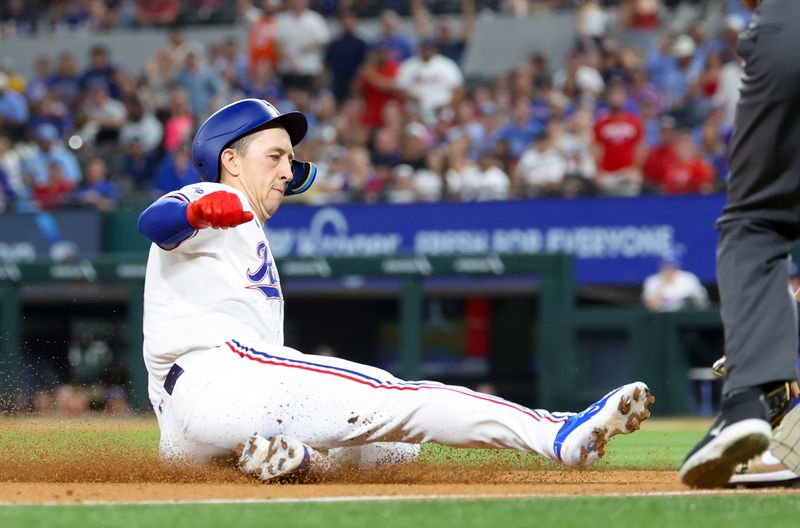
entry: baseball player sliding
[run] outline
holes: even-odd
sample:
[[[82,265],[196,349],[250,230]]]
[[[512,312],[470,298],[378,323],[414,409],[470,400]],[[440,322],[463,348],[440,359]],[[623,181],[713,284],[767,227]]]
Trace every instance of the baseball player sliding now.
[[[379,369],[335,358],[306,355],[283,345],[284,298],[278,273],[263,226],[277,211],[284,197],[306,191],[315,179],[315,164],[294,159],[293,149],[308,131],[306,117],[300,112],[279,113],[268,101],[247,98],[219,109],[199,128],[193,144],[193,163],[204,180],[161,197],[141,214],[138,229],[152,241],[145,283],[144,357],[149,376],[149,396],[160,424],[160,451],[163,459],[197,465],[211,457],[238,452],[240,469],[264,481],[306,470],[310,467],[330,468],[342,463],[368,465],[414,459],[421,443],[432,442],[455,447],[509,448],[530,452],[573,466],[589,465],[604,454],[605,445],[613,435],[633,432],[650,415],[649,408],[654,399],[645,383],[635,382],[615,389],[581,413],[556,413],[530,408],[463,388],[426,381],[407,382]]]

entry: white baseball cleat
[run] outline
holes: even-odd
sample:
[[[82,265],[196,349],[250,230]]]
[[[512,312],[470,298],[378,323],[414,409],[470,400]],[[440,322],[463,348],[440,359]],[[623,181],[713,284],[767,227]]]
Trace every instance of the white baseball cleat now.
[[[641,422],[650,416],[649,406],[656,401],[646,384],[638,381],[615,389],[583,411],[570,417],[562,426],[556,436],[553,446],[557,459],[568,465],[584,467],[590,465],[605,454],[605,446],[612,437],[618,434],[627,434],[639,429]]]
[[[310,456],[308,447],[296,440],[285,436],[275,436],[268,439],[256,434],[247,439],[245,443],[238,446],[235,451],[239,456],[237,464],[241,471],[264,481],[268,481],[282,477],[306,474],[310,466]]]

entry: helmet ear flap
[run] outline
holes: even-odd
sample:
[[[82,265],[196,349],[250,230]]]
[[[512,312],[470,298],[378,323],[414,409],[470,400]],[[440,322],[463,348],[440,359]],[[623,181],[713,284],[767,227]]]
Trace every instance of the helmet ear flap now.
[[[305,192],[309,188],[315,179],[317,172],[317,167],[315,163],[306,161],[293,160],[291,163],[292,173],[292,179],[289,183],[285,191],[286,196],[296,195]]]

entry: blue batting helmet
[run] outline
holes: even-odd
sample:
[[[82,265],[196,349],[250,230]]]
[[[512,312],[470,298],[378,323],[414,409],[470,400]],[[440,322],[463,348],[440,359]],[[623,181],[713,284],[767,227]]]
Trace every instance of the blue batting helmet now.
[[[249,98],[237,101],[220,109],[209,117],[198,129],[192,147],[192,163],[204,181],[216,182],[220,181],[220,155],[223,150],[242,137],[257,130],[274,126],[282,127],[287,131],[293,146],[298,144],[306,134],[308,127],[307,118],[301,112],[289,112],[282,114],[270,103],[262,99]],[[311,162],[292,160],[293,178],[286,188],[285,195],[299,194],[307,190],[314,181],[317,170],[316,165]]]

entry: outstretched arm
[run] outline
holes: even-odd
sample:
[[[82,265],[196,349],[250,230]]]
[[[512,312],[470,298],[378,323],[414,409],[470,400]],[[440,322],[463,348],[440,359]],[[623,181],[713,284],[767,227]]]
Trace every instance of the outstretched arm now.
[[[208,228],[223,229],[234,227],[254,219],[253,212],[243,210],[242,204],[238,196],[226,191],[216,191],[190,203],[177,195],[169,195],[161,198],[148,207],[139,217],[138,228],[142,234],[165,250],[173,249],[200,229]]]

